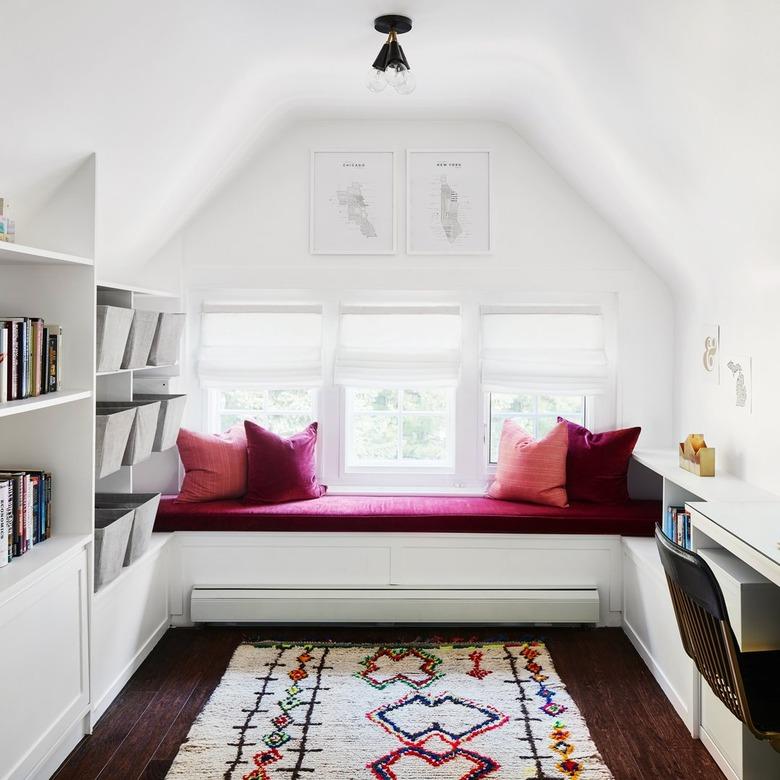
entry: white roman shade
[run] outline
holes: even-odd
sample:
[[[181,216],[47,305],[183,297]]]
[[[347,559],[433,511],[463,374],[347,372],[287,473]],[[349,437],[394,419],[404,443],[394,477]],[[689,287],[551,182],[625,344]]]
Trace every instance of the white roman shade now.
[[[345,306],[340,310],[339,339],[335,362],[334,378],[336,383],[349,386],[408,386],[455,385],[458,381],[460,369],[461,324],[459,306],[427,306]]]
[[[232,386],[314,387],[322,384],[322,308],[318,305],[203,304],[202,313],[201,342],[198,358],[198,376],[203,387]]]
[[[488,390],[563,394],[594,395],[605,393],[608,389],[609,369],[606,350],[603,315],[599,306],[488,306],[481,309],[481,366],[483,386]]]

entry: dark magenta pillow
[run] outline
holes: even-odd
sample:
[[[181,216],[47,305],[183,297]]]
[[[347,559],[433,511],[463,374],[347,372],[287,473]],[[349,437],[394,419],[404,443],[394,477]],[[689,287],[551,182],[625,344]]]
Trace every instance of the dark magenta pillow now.
[[[324,494],[326,488],[319,484],[316,475],[316,462],[317,422],[312,423],[303,431],[289,438],[283,438],[246,419],[244,423],[247,440],[248,468],[247,490],[244,502],[252,504],[269,504],[317,498]]]
[[[596,503],[615,504],[628,502],[627,474],[630,458],[641,431],[640,426],[595,434],[580,425],[558,418],[558,422],[565,422],[568,430],[568,447],[566,469],[567,479],[566,488],[569,500]]]

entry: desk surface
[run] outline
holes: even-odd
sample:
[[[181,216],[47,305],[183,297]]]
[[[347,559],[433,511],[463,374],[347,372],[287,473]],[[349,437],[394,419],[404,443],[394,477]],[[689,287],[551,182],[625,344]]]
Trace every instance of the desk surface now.
[[[780,586],[780,500],[768,502],[742,501],[693,502],[688,505],[705,519],[698,523],[695,514],[692,519],[693,527],[697,528]]]

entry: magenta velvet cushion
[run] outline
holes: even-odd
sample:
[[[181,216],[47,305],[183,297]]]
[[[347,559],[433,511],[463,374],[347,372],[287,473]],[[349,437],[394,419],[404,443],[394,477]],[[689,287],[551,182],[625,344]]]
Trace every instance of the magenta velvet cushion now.
[[[316,462],[317,422],[312,423],[303,431],[289,438],[283,438],[246,419],[245,424],[248,453],[248,483],[245,504],[269,504],[316,498],[320,497],[327,489],[320,485],[316,477]]]
[[[641,431],[640,427],[629,428],[594,434],[583,426],[558,418],[560,422],[565,422],[568,430],[568,446],[566,470],[567,480],[566,489],[570,500],[598,503],[616,504],[628,502],[627,473],[631,456]]]
[[[326,494],[318,499],[280,504],[247,505],[240,500],[185,504],[163,496],[155,523],[155,531],[268,532],[292,532],[469,533],[529,534],[601,534],[652,537],[661,511],[661,502],[633,500],[621,505],[573,503],[566,509],[527,503],[500,501],[476,496],[370,496]]]

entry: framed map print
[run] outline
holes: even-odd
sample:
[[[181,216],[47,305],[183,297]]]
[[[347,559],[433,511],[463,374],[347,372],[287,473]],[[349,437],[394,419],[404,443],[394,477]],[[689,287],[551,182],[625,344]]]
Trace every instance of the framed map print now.
[[[394,203],[394,152],[376,152],[312,151],[311,161],[310,251],[314,254],[392,254],[396,251]]]
[[[457,150],[445,151],[423,150],[407,150],[407,253],[412,254],[486,254],[492,252],[491,199],[491,171],[490,152],[486,150]]]

